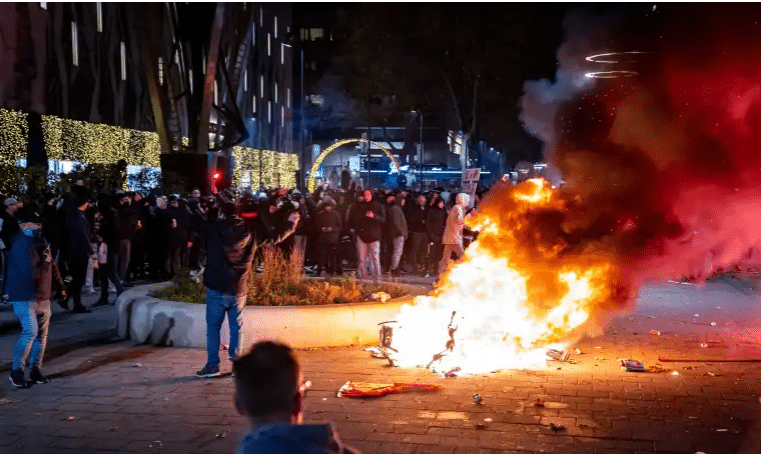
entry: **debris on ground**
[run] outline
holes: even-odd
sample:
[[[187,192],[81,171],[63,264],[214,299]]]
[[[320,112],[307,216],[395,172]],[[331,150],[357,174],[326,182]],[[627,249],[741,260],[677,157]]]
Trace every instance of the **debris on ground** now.
[[[8,404],[13,402],[13,401],[6,398],[0,398],[0,405]]]
[[[228,350],[228,346],[225,344],[220,344],[220,351],[226,351]]]
[[[493,421],[493,419],[491,418],[485,418],[484,421],[486,423],[492,423]]]
[[[544,407],[545,405],[545,403],[543,399],[539,398],[538,397],[534,403],[534,406],[539,407]]]
[[[710,324],[711,326],[715,326],[718,324],[715,322],[711,322]]]
[[[142,364],[140,363],[133,363],[133,365],[132,366],[137,368],[138,367],[142,367]]]
[[[582,354],[582,350],[577,348],[575,351],[576,355],[580,355]]]
[[[474,402],[477,404],[483,404],[483,397],[478,393],[474,393],[473,396]]]
[[[669,369],[667,369],[659,365],[653,365],[649,367],[650,372],[655,373],[664,373],[669,371]]]
[[[702,375],[706,376],[710,376],[714,377],[721,376],[720,374],[716,374],[712,372],[707,372]]]
[[[644,364],[640,361],[632,359],[623,360],[622,358],[621,362],[621,366],[622,370],[630,372],[644,372],[645,368]]]
[[[390,299],[391,299],[391,297],[388,293],[384,292],[376,292],[371,294],[371,299],[375,301],[380,301],[384,303]]]
[[[704,348],[708,347],[708,344],[706,343],[700,343],[700,347]]]
[[[680,375],[678,371],[672,371],[671,374],[673,376],[678,376]]]
[[[71,415],[63,419],[61,420],[63,421],[73,421],[78,419],[75,416]]]
[[[216,433],[215,436],[217,438],[226,438],[227,436],[227,432]]]
[[[570,355],[570,351],[566,350],[560,350],[550,349],[546,351],[546,356],[555,360],[563,362],[567,361]]]
[[[453,378],[458,376],[461,369],[460,367],[456,367],[448,371],[444,374],[445,378]]]
[[[399,393],[411,390],[433,391],[441,389],[442,385],[432,384],[410,383],[400,383],[386,384],[348,381],[338,390],[337,397],[361,398],[370,397],[379,397],[394,393]]]
[[[564,425],[560,424],[550,423],[549,426],[552,431],[553,429],[553,432],[558,432],[563,431],[566,429]]]
[[[649,334],[652,335],[659,336],[661,335],[661,331],[654,330],[650,330]]]
[[[487,426],[486,424],[482,423],[476,423],[475,425],[475,429],[480,430],[482,430],[486,428]]]

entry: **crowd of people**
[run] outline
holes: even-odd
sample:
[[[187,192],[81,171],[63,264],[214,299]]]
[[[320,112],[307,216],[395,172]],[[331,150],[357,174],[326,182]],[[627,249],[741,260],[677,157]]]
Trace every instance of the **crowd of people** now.
[[[117,296],[137,280],[167,281],[182,269],[192,270],[207,286],[207,338],[209,358],[198,376],[207,377],[219,375],[219,330],[226,314],[231,322],[238,320],[245,300],[244,278],[254,259],[257,244],[270,241],[289,255],[296,249],[308,275],[340,275],[353,269],[360,280],[379,280],[385,272],[394,277],[409,273],[433,277],[445,271],[453,254],[459,258],[473,233],[463,227],[469,204],[469,195],[444,192],[380,191],[368,189],[318,190],[313,194],[303,194],[294,189],[226,190],[203,197],[198,188],[185,195],[161,195],[126,192],[92,195],[79,180],[65,194],[47,196],[44,206],[25,205],[14,198],[5,198],[0,227],[3,301],[11,303],[24,328],[14,356],[12,379],[14,386],[24,386],[23,369],[31,369],[31,381],[46,381],[40,369],[49,320],[51,300],[77,314],[91,311],[82,302],[82,292],[101,294],[94,306],[109,305],[112,292]],[[234,361],[240,323],[231,323],[230,359]]]
[[[82,302],[82,291],[94,293],[100,286],[100,297],[95,306],[108,305],[110,292],[120,293],[139,279],[167,280],[183,269],[196,269],[206,288],[207,361],[195,375],[204,378],[220,376],[220,333],[225,315],[229,319],[230,339],[228,354],[233,367],[236,389],[235,406],[253,425],[237,452],[317,452],[352,453],[356,450],[342,444],[330,425],[301,424],[304,388],[297,360],[288,346],[267,341],[258,343],[241,356],[239,337],[247,289],[247,277],[252,271],[258,243],[272,242],[287,255],[304,261],[305,268],[313,275],[339,275],[353,268],[360,280],[379,280],[384,272],[396,277],[409,272],[427,276],[445,272],[453,255],[458,259],[474,233],[464,228],[471,198],[465,193],[356,190],[321,190],[305,195],[296,190],[279,189],[236,192],[230,189],[204,197],[197,188],[185,196],[122,192],[92,196],[80,180],[64,194],[47,196],[44,206],[25,205],[12,197],[4,198],[4,209],[0,214],[0,251],[3,301],[12,305],[22,327],[14,352],[10,381],[14,387],[23,388],[51,381],[41,372],[53,300],[75,313],[91,312]]]

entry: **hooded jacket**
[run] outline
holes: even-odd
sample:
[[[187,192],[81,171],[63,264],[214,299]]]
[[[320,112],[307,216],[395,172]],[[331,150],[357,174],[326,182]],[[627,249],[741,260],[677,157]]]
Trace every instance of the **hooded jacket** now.
[[[259,427],[248,433],[238,447],[237,454],[359,454],[358,450],[342,444],[330,424],[305,424],[297,425],[285,423],[278,423]]]
[[[250,272],[254,253],[254,239],[242,219],[236,217],[225,219],[204,220],[199,216],[193,216],[193,228],[204,235],[207,248],[207,262],[204,272],[204,284],[208,289],[213,290],[229,295],[244,296],[247,292],[247,279]]]
[[[387,222],[386,227],[388,231],[389,238],[406,237],[408,236],[408,227],[405,216],[402,210],[401,205],[400,207],[396,201],[387,208]]]

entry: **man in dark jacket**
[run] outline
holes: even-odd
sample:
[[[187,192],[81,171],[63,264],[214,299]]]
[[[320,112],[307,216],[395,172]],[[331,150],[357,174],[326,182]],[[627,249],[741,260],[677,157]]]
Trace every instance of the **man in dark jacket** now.
[[[387,198],[387,217],[386,230],[389,242],[389,250],[391,253],[389,268],[390,273],[396,277],[400,274],[399,266],[406,238],[408,235],[408,227],[404,213],[400,204],[404,200],[401,196],[389,195]]]
[[[246,227],[244,220],[235,215],[235,204],[226,203],[221,207],[217,219],[204,219],[202,208],[192,219],[192,228],[205,236],[207,248],[207,265],[204,271],[204,284],[207,288],[206,305],[207,345],[207,363],[196,375],[203,378],[220,376],[220,359],[219,355],[221,326],[227,313],[230,332],[230,338],[228,351],[231,362],[237,358],[239,346],[239,334],[242,323],[242,312],[246,302],[248,278],[254,253],[254,242],[253,237]]]
[[[432,274],[437,276],[437,265],[441,258],[443,251],[443,245],[442,240],[448,214],[445,208],[445,201],[438,195],[435,194],[426,212],[426,226],[429,244],[431,251],[426,264],[426,275]]]
[[[369,277],[380,280],[381,276],[380,251],[381,229],[386,220],[386,212],[382,204],[374,200],[372,191],[368,189],[363,192],[363,201],[356,204],[353,216],[353,220],[357,236],[358,269],[357,274],[358,279],[365,279]]]
[[[31,364],[30,381],[40,383],[48,383],[47,379],[40,370],[50,316],[50,307],[49,294],[46,303],[38,301],[38,265],[41,260],[40,252],[44,243],[39,235],[34,235],[42,227],[32,219],[22,221],[20,225],[21,230],[14,235],[9,253],[8,278],[6,289],[10,301],[22,327],[13,355],[12,370],[10,376],[11,385],[18,388],[27,388],[29,384],[24,377],[24,370]]]
[[[84,212],[88,206],[84,189],[75,190],[72,205],[68,207],[65,217],[68,268],[72,279],[68,291],[73,301],[74,306],[72,312],[79,313],[87,313],[91,311],[82,305],[81,296],[82,286],[84,285],[88,262],[91,257],[95,259],[95,252],[92,248],[91,231],[89,222],[85,216]],[[68,309],[68,300],[62,300],[58,302],[63,308]]]
[[[299,365],[292,350],[288,346],[264,340],[254,345],[250,352],[234,362],[233,369],[235,376],[235,406],[239,413],[247,417],[252,428],[239,445],[237,454],[277,453],[282,454],[360,454],[355,449],[343,444],[330,424],[302,424],[303,404],[305,388],[302,383]]]
[[[319,234],[318,245],[319,243],[319,260],[317,270],[317,276],[321,275],[323,268],[326,268],[328,274],[342,274],[341,258],[339,254],[339,247],[343,225],[341,215],[335,211],[332,201],[323,202],[322,209],[317,215],[316,223]]]
[[[19,204],[15,198],[8,198],[4,200],[4,209],[0,214],[0,299],[8,293],[3,291],[7,277],[8,255],[12,240],[19,231],[18,221],[15,216],[19,208]]]
[[[410,238],[408,260],[408,264],[413,267],[415,272],[425,271],[428,248],[428,235],[426,227],[426,217],[427,211],[425,194],[417,196],[414,204],[405,212],[410,232]]]

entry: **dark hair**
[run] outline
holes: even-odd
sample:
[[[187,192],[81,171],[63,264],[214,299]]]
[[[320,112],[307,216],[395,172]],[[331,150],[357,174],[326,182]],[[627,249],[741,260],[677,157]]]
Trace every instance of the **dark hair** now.
[[[255,344],[250,352],[234,361],[233,368],[239,407],[250,417],[264,417],[292,411],[293,399],[299,388],[299,365],[291,348],[286,345],[270,341],[263,341]]]

